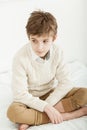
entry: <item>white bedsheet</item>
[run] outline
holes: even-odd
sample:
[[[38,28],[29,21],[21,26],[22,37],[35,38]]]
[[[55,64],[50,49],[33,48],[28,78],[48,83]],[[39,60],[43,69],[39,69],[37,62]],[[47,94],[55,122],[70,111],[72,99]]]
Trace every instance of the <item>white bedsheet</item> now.
[[[7,109],[10,104],[12,100],[11,82],[11,73],[10,71],[6,71],[8,72],[0,73],[0,130],[17,130],[17,125],[13,124],[15,123],[10,122],[8,118],[6,117],[6,113]],[[87,116],[86,116],[76,119],[68,121],[64,121],[63,123],[59,124],[51,124],[51,123],[43,125],[37,126],[33,126],[28,129],[29,130],[64,130],[62,129],[67,130],[87,130]],[[87,87],[87,67],[81,63],[80,63],[76,61],[76,62],[69,63],[70,68],[72,77],[72,81],[74,82],[75,86],[80,86]]]

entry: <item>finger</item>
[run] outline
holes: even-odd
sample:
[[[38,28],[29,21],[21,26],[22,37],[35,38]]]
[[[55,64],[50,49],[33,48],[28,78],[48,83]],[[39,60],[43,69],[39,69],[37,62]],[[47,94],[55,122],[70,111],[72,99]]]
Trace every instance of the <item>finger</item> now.
[[[55,120],[54,117],[52,117],[51,122],[53,124],[55,124]]]
[[[52,124],[56,123],[55,122],[54,114],[51,113],[50,117],[49,117]]]
[[[55,119],[55,123],[60,123],[64,120],[63,119],[60,113],[58,113],[58,111],[54,114],[56,114]]]
[[[59,123],[58,114],[56,111],[54,114],[54,123],[57,124]]]
[[[53,115],[52,119],[53,117],[53,124],[57,124],[59,122],[58,119],[57,113],[54,112]]]
[[[58,116],[59,122],[59,123],[63,122],[63,119],[61,115]]]

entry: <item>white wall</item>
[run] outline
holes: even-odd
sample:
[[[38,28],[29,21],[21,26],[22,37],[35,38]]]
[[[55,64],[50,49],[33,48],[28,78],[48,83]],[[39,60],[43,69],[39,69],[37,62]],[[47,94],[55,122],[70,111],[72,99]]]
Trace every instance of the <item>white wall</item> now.
[[[49,11],[57,18],[59,26],[57,43],[61,45],[63,48],[65,52],[65,56],[68,61],[76,59],[80,60],[82,62],[87,64],[87,24],[86,26],[87,20],[87,11],[86,7],[87,3],[86,0],[55,0],[51,1],[47,0],[0,0],[0,66],[9,66],[9,62],[10,64],[12,61],[13,56],[18,49],[28,42],[28,39],[26,33],[25,28],[29,15],[33,10],[40,9],[47,11]]]

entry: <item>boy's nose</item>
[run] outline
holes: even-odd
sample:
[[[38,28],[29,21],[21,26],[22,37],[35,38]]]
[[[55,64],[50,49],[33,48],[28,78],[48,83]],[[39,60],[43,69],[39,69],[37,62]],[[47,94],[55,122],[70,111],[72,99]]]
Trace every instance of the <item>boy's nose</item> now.
[[[41,42],[38,46],[38,49],[41,50],[43,49],[43,44]]]

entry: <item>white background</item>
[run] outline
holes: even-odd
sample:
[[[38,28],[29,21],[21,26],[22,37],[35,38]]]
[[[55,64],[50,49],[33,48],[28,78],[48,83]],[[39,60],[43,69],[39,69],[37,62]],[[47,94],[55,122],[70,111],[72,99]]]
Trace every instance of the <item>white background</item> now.
[[[65,56],[67,60],[67,61],[78,60],[86,64],[87,64],[87,0],[0,0],[0,69],[2,69],[11,65],[12,59],[17,50],[29,41],[28,40],[26,33],[25,27],[29,16],[31,12],[35,10],[40,9],[44,11],[48,11],[52,13],[56,18],[58,22],[59,27],[58,32],[58,39],[56,40],[57,44],[60,44],[63,48],[65,52]]]

